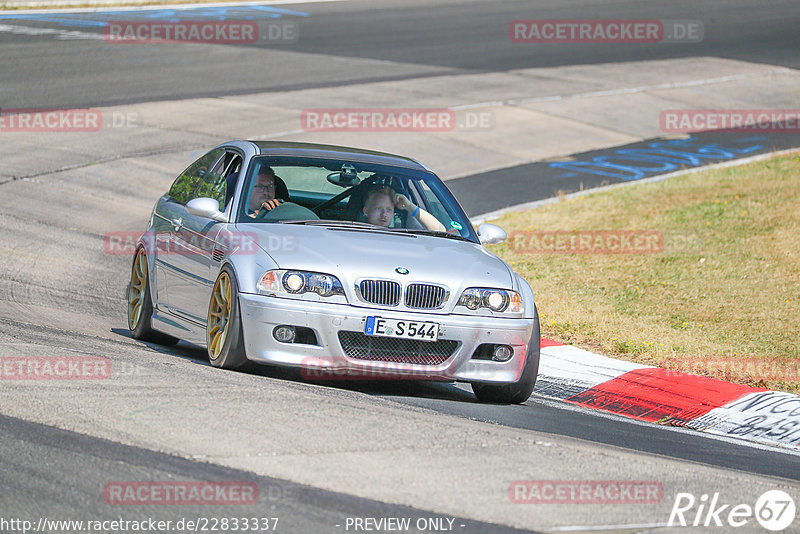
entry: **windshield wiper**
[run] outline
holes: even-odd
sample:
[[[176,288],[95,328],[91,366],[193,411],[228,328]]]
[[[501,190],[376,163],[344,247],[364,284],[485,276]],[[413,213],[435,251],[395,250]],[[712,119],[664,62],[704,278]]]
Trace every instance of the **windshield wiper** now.
[[[415,235],[423,235],[441,237],[469,242],[473,243],[473,241],[457,234],[452,234],[444,232],[419,229],[397,228],[390,228],[363,222],[325,219],[303,219],[301,220],[283,220],[279,222],[283,224],[314,225],[348,228],[362,229],[392,233],[401,233]]]
[[[325,219],[306,219],[304,220],[285,220],[279,221],[284,224],[315,225],[345,227],[352,228],[375,229],[386,229],[383,227],[374,225],[367,223],[352,221],[333,220]]]
[[[417,235],[423,235],[447,238],[471,242],[471,243],[475,243],[473,241],[460,235],[456,234],[451,234],[446,232],[429,230],[418,229],[400,228],[392,228],[391,231],[394,232],[399,232]]]

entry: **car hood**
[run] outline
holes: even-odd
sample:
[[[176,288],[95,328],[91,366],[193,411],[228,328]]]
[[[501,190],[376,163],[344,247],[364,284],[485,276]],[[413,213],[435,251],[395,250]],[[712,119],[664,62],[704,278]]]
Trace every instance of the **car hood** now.
[[[510,270],[504,262],[481,246],[471,242],[439,237],[357,229],[275,223],[259,225],[248,225],[247,231],[257,234],[260,248],[270,256],[281,269],[299,269],[333,274],[340,278],[341,282],[351,287],[355,280],[363,277],[395,279],[403,283],[415,281],[430,282],[447,285],[451,291],[460,291],[467,287],[478,286],[512,289],[513,285]],[[397,270],[408,269],[408,275],[399,274]]]

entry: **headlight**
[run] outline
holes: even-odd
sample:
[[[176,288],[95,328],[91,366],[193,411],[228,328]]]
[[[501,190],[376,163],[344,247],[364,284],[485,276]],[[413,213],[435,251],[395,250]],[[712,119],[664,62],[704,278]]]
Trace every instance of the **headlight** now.
[[[344,291],[341,283],[337,277],[328,274],[293,270],[272,270],[264,273],[257,285],[258,290],[263,292],[279,294],[301,295],[305,293],[314,293],[322,297],[329,297],[337,295],[344,296]]]
[[[495,312],[500,312],[521,313],[524,309],[521,297],[515,291],[484,288],[468,288],[462,294],[457,304],[466,307],[471,310],[477,310],[480,308],[487,308]]]

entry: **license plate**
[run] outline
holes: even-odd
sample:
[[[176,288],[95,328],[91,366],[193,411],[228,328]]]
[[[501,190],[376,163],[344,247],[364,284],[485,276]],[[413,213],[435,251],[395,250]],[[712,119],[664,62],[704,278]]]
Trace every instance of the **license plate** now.
[[[364,332],[366,335],[419,340],[432,342],[438,340],[439,326],[437,323],[414,321],[390,319],[371,316],[367,318]]]

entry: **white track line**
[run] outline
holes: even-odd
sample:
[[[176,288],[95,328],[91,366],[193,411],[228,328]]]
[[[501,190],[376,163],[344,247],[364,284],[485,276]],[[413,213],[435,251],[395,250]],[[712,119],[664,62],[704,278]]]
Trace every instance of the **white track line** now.
[[[73,30],[61,30],[46,28],[31,27],[23,26],[0,24],[0,32],[24,35],[55,35],[58,40],[105,40],[103,33],[92,33]]]
[[[235,7],[257,5],[269,6],[286,5],[298,5],[316,3],[342,2],[347,0],[262,0],[264,1],[203,3],[191,4],[168,4],[137,6],[116,6],[112,4],[88,8],[72,8],[34,9],[0,10],[0,15],[11,14],[61,14],[84,13],[93,13],[107,11],[141,11],[170,9],[179,10],[184,10],[202,8],[227,7]],[[127,0],[115,0],[122,3]],[[75,0],[79,4],[82,0]]]
[[[492,101],[449,107],[453,110],[462,110],[487,107],[497,107],[566,100],[573,98],[587,98],[612,96],[678,88],[691,87],[731,82],[754,77],[762,77],[763,73],[741,74],[720,77],[643,86],[614,89],[562,95],[554,95],[538,97]],[[781,67],[773,67],[773,71],[784,73],[793,73],[792,69]]]
[[[667,527],[672,526],[667,523],[653,523],[651,524],[632,524],[610,525],[598,525],[576,526],[553,527],[541,529],[546,532],[586,532],[612,530],[626,530],[647,529]]]

